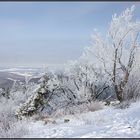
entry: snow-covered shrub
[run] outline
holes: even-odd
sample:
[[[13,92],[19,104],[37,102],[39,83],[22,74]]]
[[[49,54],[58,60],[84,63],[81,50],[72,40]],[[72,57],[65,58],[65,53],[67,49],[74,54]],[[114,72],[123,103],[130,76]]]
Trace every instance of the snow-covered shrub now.
[[[130,101],[126,100],[128,101],[124,101],[119,104],[118,104],[114,107],[117,109],[124,109],[129,108],[129,107],[131,103],[131,101]]]
[[[16,107],[12,99],[11,101],[9,98],[9,100],[5,98],[0,98],[0,107],[1,105],[0,110],[0,124],[1,128],[6,129],[8,129],[9,125],[12,123],[10,122],[15,122],[16,121],[15,114]]]
[[[4,138],[9,137],[11,138],[18,137],[16,138],[21,137],[25,134],[27,133],[26,127],[27,126],[23,124],[27,122],[25,120],[24,122],[19,120],[18,119],[15,114],[16,114],[16,111],[20,104],[24,103],[33,93],[36,88],[36,86],[35,85],[31,85],[27,88],[26,92],[22,92],[24,91],[18,87],[20,89],[15,90],[11,89],[9,96],[9,98],[4,97],[6,96],[1,96],[0,99],[0,131],[0,137]],[[14,86],[13,87],[14,89]]]
[[[71,105],[64,107],[63,107],[59,109],[58,109],[51,114],[52,117],[61,117],[66,115],[70,115],[71,113],[71,115],[78,114],[82,113],[87,112],[87,106],[84,104],[80,105]]]
[[[93,102],[90,103],[90,102],[82,104],[76,105],[77,104],[70,105],[60,108],[59,108],[54,112],[50,115],[53,117],[61,117],[66,115],[70,115],[71,113],[71,115],[84,113],[86,112],[90,112],[88,111],[93,112],[104,108],[104,106],[103,102],[95,101]]]
[[[90,112],[96,111],[102,109],[103,109],[104,105],[104,103],[103,102],[95,101],[90,103],[86,106],[88,107],[88,111],[92,111]]]
[[[27,130],[27,125],[26,121],[22,122],[24,121],[18,121],[16,117],[15,116],[15,112],[17,107],[14,101],[15,100],[9,99],[4,98],[6,97],[1,97],[0,100],[0,138],[17,138],[15,137],[19,138],[23,136],[25,133],[26,135],[28,131]]]
[[[18,107],[21,103],[22,105],[25,101],[26,102],[27,99],[34,94],[35,91],[38,87],[38,85],[31,83],[30,82],[27,86],[26,84],[26,88],[25,90],[23,87],[25,87],[25,84],[24,83],[20,83],[19,86],[15,87],[15,86],[14,84],[10,92],[10,97],[13,101],[14,100],[15,103]],[[20,87],[22,86],[22,87],[21,89]],[[15,89],[17,90],[14,90]]]
[[[4,128],[0,127],[0,138],[21,138],[28,134],[29,132],[28,125],[28,121],[27,120],[23,121],[24,120],[20,121],[22,120],[15,122],[14,122],[10,124],[8,129],[2,129]]]
[[[0,97],[4,97],[8,99],[9,97],[10,99],[9,95],[10,97],[10,93],[9,88],[5,89],[6,88],[0,88]]]
[[[131,101],[129,102],[133,101],[136,101],[140,99],[140,80],[139,76],[140,78],[140,74],[139,70],[137,71],[132,71],[134,72],[130,75],[129,80],[126,87],[124,91],[125,99],[127,101]]]

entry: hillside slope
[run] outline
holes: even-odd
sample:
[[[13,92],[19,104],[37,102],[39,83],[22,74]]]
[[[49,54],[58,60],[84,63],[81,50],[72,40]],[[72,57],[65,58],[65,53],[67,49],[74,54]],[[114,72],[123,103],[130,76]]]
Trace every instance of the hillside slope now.
[[[54,138],[58,137],[65,138],[105,138],[107,137],[120,138],[140,137],[140,110],[140,102],[136,102],[138,103],[134,103],[129,107],[131,108],[123,109],[116,109],[112,107],[106,107],[103,109],[98,111],[85,113],[79,115],[79,114],[71,116],[67,116],[60,118],[56,119],[56,124],[49,124],[45,125],[43,121],[31,122],[28,127],[30,134],[23,137],[30,138]],[[64,123],[64,119],[69,119],[70,121],[66,123]]]

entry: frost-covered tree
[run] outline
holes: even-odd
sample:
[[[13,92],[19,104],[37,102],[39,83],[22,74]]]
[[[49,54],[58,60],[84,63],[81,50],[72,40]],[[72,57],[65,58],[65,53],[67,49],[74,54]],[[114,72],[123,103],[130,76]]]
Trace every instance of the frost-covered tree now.
[[[130,9],[128,8],[118,16],[115,13],[110,24],[110,26],[105,37],[103,37],[96,31],[92,38],[93,39],[92,46],[85,49],[84,56],[88,57],[89,58],[95,62],[95,66],[104,70],[104,74],[108,75],[110,84],[113,88],[118,100],[121,102],[125,99],[125,90],[129,81],[129,79],[134,69],[138,68],[138,65],[136,65],[139,61],[137,55],[139,52],[139,46],[140,38],[139,40],[140,21],[134,21],[133,19],[133,15],[134,7],[133,5]]]
[[[34,91],[32,88],[32,95],[28,97],[30,98],[26,99],[24,103],[20,105],[16,112],[16,115],[19,119],[22,116],[31,116],[36,113],[37,113],[43,109],[47,103],[50,97],[50,96],[49,92],[50,93],[47,88],[47,86],[48,76],[46,75],[44,75],[41,80],[41,84],[39,86],[38,84],[36,88],[34,88]],[[46,96],[48,97],[46,100]]]

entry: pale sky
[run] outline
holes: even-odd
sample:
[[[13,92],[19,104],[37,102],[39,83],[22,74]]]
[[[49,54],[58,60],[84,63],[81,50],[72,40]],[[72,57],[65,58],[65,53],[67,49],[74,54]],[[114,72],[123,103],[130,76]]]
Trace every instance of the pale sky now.
[[[0,2],[0,62],[1,66],[39,66],[51,64],[53,65],[57,64],[64,64],[69,60],[73,60],[78,58],[82,53],[84,47],[89,46],[90,42],[90,38],[94,28],[97,28],[100,32],[104,34],[108,26],[112,16],[112,14],[116,13],[118,14],[126,8],[131,7],[134,3],[136,7],[135,15],[135,19],[140,19],[140,2]]]

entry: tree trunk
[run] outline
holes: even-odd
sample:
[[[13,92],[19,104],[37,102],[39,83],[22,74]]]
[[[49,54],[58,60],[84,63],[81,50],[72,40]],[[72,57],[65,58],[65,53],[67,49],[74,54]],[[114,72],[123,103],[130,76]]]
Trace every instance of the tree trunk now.
[[[123,90],[120,90],[118,87],[118,85],[114,85],[116,86],[114,87],[117,98],[121,103],[123,100]]]

